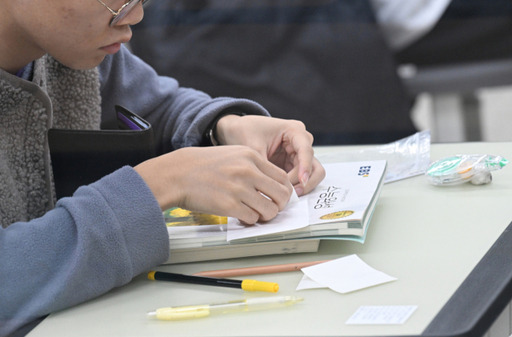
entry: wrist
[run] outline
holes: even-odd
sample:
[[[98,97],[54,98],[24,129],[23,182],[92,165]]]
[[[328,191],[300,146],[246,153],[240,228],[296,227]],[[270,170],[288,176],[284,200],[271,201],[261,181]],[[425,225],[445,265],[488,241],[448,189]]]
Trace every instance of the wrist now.
[[[234,126],[236,121],[243,116],[231,114],[222,117],[218,122],[215,129],[214,136],[216,141],[218,145],[226,145],[230,144],[229,140],[229,136],[233,134],[236,130],[234,130]]]
[[[245,115],[244,113],[236,112],[230,109],[220,114],[211,122],[209,127],[206,130],[204,134],[204,139],[203,144],[210,145],[214,146],[227,144],[226,137],[228,134],[226,125],[229,124],[229,120]]]

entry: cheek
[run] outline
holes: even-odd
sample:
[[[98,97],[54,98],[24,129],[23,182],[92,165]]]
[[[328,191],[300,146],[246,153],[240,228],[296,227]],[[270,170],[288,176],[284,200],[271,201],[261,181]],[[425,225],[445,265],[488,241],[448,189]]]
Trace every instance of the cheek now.
[[[61,15],[55,27],[60,27],[54,36],[61,46],[63,51],[76,54],[86,53],[92,49],[100,48],[102,37],[104,37],[108,28],[108,23],[109,13],[101,7],[94,11],[91,11],[90,7],[82,10],[79,8],[66,6],[62,6],[60,11]],[[57,48],[58,46],[53,46]]]
[[[77,25],[65,31],[56,39],[52,39],[52,43],[48,45],[47,52],[69,68],[76,69],[89,69],[95,67],[102,61],[106,54],[100,49],[105,43],[102,38],[103,34],[93,29],[89,23],[85,23],[82,25]]]
[[[74,20],[74,17],[78,16],[78,10],[75,9],[67,6],[63,6],[60,8],[60,12],[62,20],[63,21],[67,21]]]
[[[65,2],[60,5],[56,10],[56,14],[55,19],[58,20],[58,26],[67,28],[71,30],[79,28],[75,26],[81,26],[87,22],[87,18],[92,19],[93,17],[90,8],[89,10],[83,5],[79,2],[74,1],[69,4]]]
[[[20,1],[20,5],[14,13],[14,17],[22,29],[21,34],[28,45],[27,50],[33,50],[33,55],[48,53],[67,66],[76,69],[82,69],[91,68],[100,63],[106,54],[98,49],[111,41],[108,23],[111,16],[107,10],[95,1],[43,0],[32,1],[24,0],[14,0]],[[26,15],[28,13],[38,13],[38,15]],[[27,6],[21,6],[26,2]],[[31,7],[27,8],[30,3]]]
[[[78,38],[77,42],[81,42],[89,37],[93,36],[98,33],[94,29],[98,30],[99,28],[108,26],[109,19],[111,15],[105,8],[95,1],[79,1],[81,2],[73,1],[72,0],[71,5],[63,4],[58,9],[59,16],[58,17],[60,27],[64,27],[65,30],[60,33],[69,35],[72,34]]]

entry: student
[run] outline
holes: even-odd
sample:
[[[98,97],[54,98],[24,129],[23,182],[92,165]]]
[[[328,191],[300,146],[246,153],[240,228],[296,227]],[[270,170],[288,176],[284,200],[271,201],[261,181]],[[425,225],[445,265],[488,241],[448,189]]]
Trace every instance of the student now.
[[[0,221],[0,336],[23,332],[23,326],[40,317],[87,300],[127,283],[135,276],[166,260],[169,251],[167,234],[161,210],[174,206],[237,218],[249,224],[273,218],[286,204],[294,187],[299,195],[309,192],[323,179],[325,172],[313,155],[312,138],[301,122],[271,118],[261,106],[249,100],[222,97],[214,98],[196,90],[179,87],[175,79],[158,76],[152,69],[130,53],[122,44],[131,38],[130,26],[142,20],[143,10],[140,0],[0,0]],[[89,185],[80,187],[73,196],[56,201],[46,133],[50,128],[99,129],[116,104],[121,104],[138,113],[153,125],[163,154],[133,167],[125,166]],[[210,139],[213,134],[213,141],[226,146],[196,147]]]

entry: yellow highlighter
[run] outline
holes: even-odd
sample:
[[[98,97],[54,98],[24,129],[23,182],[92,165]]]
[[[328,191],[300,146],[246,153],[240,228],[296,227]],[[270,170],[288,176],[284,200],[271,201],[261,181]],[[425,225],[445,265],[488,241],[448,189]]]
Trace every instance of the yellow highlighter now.
[[[223,303],[214,304],[196,305],[176,307],[172,307],[160,308],[152,312],[147,313],[148,317],[155,318],[161,320],[180,320],[207,317],[211,314],[220,313],[246,312],[256,310],[265,310],[283,307],[290,306],[303,300],[303,298],[294,296],[279,296],[273,297],[254,298]]]
[[[225,287],[236,288],[248,291],[259,291],[276,293],[279,289],[279,285],[277,283],[252,280],[239,280],[220,278],[203,277],[173,273],[154,271],[148,272],[148,279],[153,280],[157,280],[187,283]]]

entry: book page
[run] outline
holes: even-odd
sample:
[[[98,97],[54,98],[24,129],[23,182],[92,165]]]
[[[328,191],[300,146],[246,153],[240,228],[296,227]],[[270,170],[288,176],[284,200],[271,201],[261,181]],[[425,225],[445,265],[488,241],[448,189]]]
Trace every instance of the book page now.
[[[243,225],[238,219],[228,218],[228,223],[227,240],[229,241],[276,233],[298,229],[308,226],[308,200],[302,197],[298,198],[294,191],[295,196],[294,196],[289,200],[295,200],[288,203],[285,209],[278,214],[275,218],[267,222],[258,222],[253,225]]]
[[[361,228],[366,211],[372,200],[386,168],[386,161],[380,160],[378,161],[366,161],[337,163],[325,164],[326,174],[325,179],[308,196],[309,224],[315,224],[337,222],[346,222],[349,228],[348,222],[356,222],[350,226],[357,226]]]

